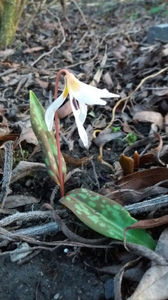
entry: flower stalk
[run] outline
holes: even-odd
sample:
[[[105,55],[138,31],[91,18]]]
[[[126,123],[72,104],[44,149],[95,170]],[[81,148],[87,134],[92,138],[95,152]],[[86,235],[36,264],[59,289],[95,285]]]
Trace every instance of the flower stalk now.
[[[55,115],[55,120],[56,136],[56,140],[58,155],[58,161],[59,167],[58,165],[59,171],[60,186],[61,196],[63,197],[65,193],[64,190],[64,178],[62,170],[62,163],[61,150],[60,143],[59,128],[58,113],[56,110]],[[66,74],[66,70],[64,69],[62,69],[57,73],[55,85],[54,99],[57,99],[58,95],[58,86],[61,75],[64,73]]]

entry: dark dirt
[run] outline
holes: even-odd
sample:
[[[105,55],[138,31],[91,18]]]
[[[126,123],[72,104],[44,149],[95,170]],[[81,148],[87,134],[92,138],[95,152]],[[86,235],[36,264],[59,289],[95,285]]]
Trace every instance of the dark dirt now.
[[[81,263],[78,262],[72,263],[72,259],[66,257],[66,255],[59,255],[57,250],[50,253],[45,251],[23,265],[19,266],[16,264],[10,262],[9,258],[1,258],[1,265],[0,278],[1,282],[0,295],[0,299],[11,300],[19,300],[23,299],[27,300],[34,299],[53,299],[51,300],[58,299],[85,299],[83,300],[91,299],[95,300],[104,298],[104,287],[103,280],[93,272],[88,271],[86,267]]]
[[[0,95],[1,103],[6,110],[5,115],[12,134],[15,133],[19,135],[23,126],[29,119],[29,98],[28,94],[30,89],[36,93],[45,107],[49,105],[49,98],[53,93],[56,73],[61,68],[66,67],[78,75],[80,79],[88,83],[91,82],[100,65],[107,45],[108,58],[103,70],[103,74],[108,71],[112,79],[110,89],[115,93],[119,93],[123,97],[135,89],[142,78],[164,67],[166,60],[160,53],[163,47],[161,42],[152,52],[143,50],[146,45],[146,34],[149,27],[158,22],[164,22],[166,8],[154,14],[150,11],[154,1],[135,1],[121,4],[117,2],[112,5],[110,1],[85,1],[80,4],[87,23],[73,2],[67,6],[67,16],[70,23],[64,19],[59,5],[55,6],[52,1],[47,1],[44,8],[34,13],[33,4],[28,7],[20,24],[15,41],[12,47],[14,54],[0,59]],[[135,256],[128,254],[120,247],[116,246],[114,250],[88,248],[75,246],[70,247],[62,246],[53,251],[42,250],[34,257],[22,264],[13,263],[5,252],[10,251],[18,247],[19,241],[1,245],[0,270],[0,300],[55,300],[59,299],[68,300],[114,300],[114,276],[121,266]],[[69,151],[69,145],[62,138],[62,151],[76,158],[85,157],[93,155],[92,163],[79,167],[80,171],[76,172],[65,185],[66,192],[79,187],[84,187],[97,192],[101,192],[111,185],[115,184],[114,178],[118,176],[97,160],[98,148],[93,142],[89,150],[85,150],[79,144],[79,138],[76,130],[70,137],[70,141],[74,143],[73,149]],[[16,182],[11,185],[12,194],[22,194],[36,197],[40,203],[20,207],[16,210],[22,212],[40,209],[44,209],[44,205],[49,204],[51,195],[55,185],[49,177],[46,171],[39,171]],[[109,142],[104,147],[104,160],[111,164],[116,163],[127,145],[129,149],[128,154],[134,153],[126,141],[122,139]],[[148,124],[144,126],[132,123],[133,107],[135,98],[123,115],[120,123],[120,114],[117,110],[115,126],[122,126],[126,120],[139,137],[147,136],[150,129]],[[21,160],[27,160],[43,162],[42,155],[38,152],[29,159],[34,149],[34,145],[25,141],[21,143],[22,151],[18,148],[14,149],[14,167]],[[69,211],[64,220],[73,231],[86,238],[100,237],[80,223]],[[138,107],[143,104],[143,108],[149,108],[154,97],[150,91],[140,90],[137,94],[136,103]],[[105,127],[111,119],[111,108],[115,102],[111,102],[105,108],[95,107],[89,111],[94,111],[96,120],[100,115],[105,121]],[[133,292],[137,282],[124,280],[123,299]],[[74,123],[73,116],[69,116],[61,122],[61,130],[65,135],[65,128],[70,130]],[[67,239],[64,235],[60,233],[56,235],[41,236],[41,240],[54,241]],[[95,269],[115,264],[117,270],[110,274],[97,271]],[[58,44],[58,49],[37,62],[33,64],[40,55],[48,51]],[[103,76],[98,84],[100,88],[108,88],[108,82]],[[159,86],[165,86],[168,78],[161,75],[159,79]],[[60,197],[59,190],[55,197],[55,209],[61,209],[61,205],[57,201]],[[94,122],[91,113],[86,119],[86,128]],[[162,112],[163,108],[158,100],[153,104],[156,110]],[[41,47],[43,49],[25,53],[25,49],[30,49],[35,47]],[[3,171],[4,154],[2,151],[0,162]],[[64,43],[59,21],[63,28],[66,39]],[[162,1],[155,1],[155,6],[164,5]],[[74,166],[68,164],[68,171],[74,170]],[[13,230],[21,225],[16,223],[14,227],[7,228]],[[145,266],[139,269],[144,270],[149,263],[145,262]],[[168,100],[165,95],[165,99],[161,98],[164,102]],[[5,216],[1,210],[1,218]],[[151,86],[155,85],[151,80]],[[139,148],[143,150],[144,146]]]

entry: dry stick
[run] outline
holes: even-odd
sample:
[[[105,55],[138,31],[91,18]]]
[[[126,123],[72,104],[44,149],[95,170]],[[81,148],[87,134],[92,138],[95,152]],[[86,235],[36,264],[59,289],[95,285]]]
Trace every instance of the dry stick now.
[[[166,67],[155,73],[150,75],[142,79],[138,85],[135,89],[135,90],[131,92],[128,96],[123,98],[118,101],[117,102],[113,108],[112,113],[112,117],[110,123],[106,126],[104,130],[105,130],[111,127],[115,119],[115,113],[117,108],[121,103],[129,101],[132,97],[139,89],[148,79],[154,78],[166,71],[168,70],[168,67]],[[108,166],[110,166],[111,169],[113,167],[107,163],[103,160],[103,147],[102,145],[99,149],[99,160],[104,164]]]
[[[53,219],[53,212],[48,210],[46,211],[31,211],[23,213],[19,213],[19,212],[12,215],[6,217],[0,220],[0,227],[4,227],[9,225],[13,223],[14,222],[20,221],[29,222],[33,220],[44,220],[50,218],[48,219]]]
[[[3,173],[2,184],[0,196],[0,203],[2,202],[1,208],[4,208],[5,203],[8,193],[9,195],[10,190],[9,186],[10,184],[12,172],[13,160],[13,142],[11,141],[9,141],[5,143],[5,156],[4,169]]]
[[[86,26],[88,27],[88,25],[85,17],[83,13],[83,12],[78,4],[75,0],[71,0],[71,1],[76,7],[81,15],[82,18]]]
[[[52,54],[53,51],[59,49],[64,43],[66,39],[65,36],[64,30],[61,24],[60,20],[56,15],[55,17],[57,18],[60,28],[63,38],[61,42],[56,46],[55,46],[49,51],[44,53],[40,56],[32,63],[31,64],[32,67],[36,65],[43,57],[48,56],[51,54]]]
[[[46,234],[57,233],[59,230],[59,225],[55,222],[51,222],[44,224],[35,226],[27,227],[28,228],[19,229],[13,232],[16,234],[19,235],[37,236]]]
[[[161,196],[151,199],[136,203],[124,206],[126,210],[127,210],[133,215],[142,213],[147,212],[151,212],[151,211],[159,209],[166,206],[168,207],[168,195],[161,195]]]
[[[112,118],[110,122],[105,129],[107,129],[111,127],[114,121],[115,117],[115,113],[118,106],[123,102],[130,100],[132,97],[139,89],[148,79],[154,78],[166,71],[168,70],[168,67],[166,67],[162,69],[156,73],[150,75],[142,79],[134,91],[131,92],[128,96],[123,98],[118,101],[117,102],[113,108],[112,114]]]

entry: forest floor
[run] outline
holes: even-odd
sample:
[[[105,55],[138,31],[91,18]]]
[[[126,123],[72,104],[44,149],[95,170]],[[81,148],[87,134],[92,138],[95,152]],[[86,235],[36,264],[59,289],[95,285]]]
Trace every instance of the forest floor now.
[[[90,145],[88,150],[84,148],[79,138],[73,116],[65,105],[59,110],[61,139],[61,149],[64,154],[69,174],[69,178],[65,185],[65,193],[81,187],[107,196],[123,205],[137,203],[163,196],[166,202],[163,209],[162,201],[145,211],[141,208],[134,211],[135,218],[147,220],[158,217],[160,227],[151,229],[155,224],[144,223],[142,228],[147,228],[157,243],[161,233],[166,230],[168,203],[167,167],[168,159],[167,145],[168,103],[168,61],[168,44],[160,38],[150,43],[149,27],[165,23],[168,15],[168,5],[163,1],[135,1],[129,2],[93,1],[68,1],[65,13],[57,1],[47,1],[40,6],[41,1],[32,1],[25,11],[12,46],[0,52],[0,173],[2,180],[0,218],[0,300],[54,300],[58,299],[69,300],[114,300],[127,299],[132,295],[146,270],[150,270],[151,263],[155,262],[158,269],[154,271],[160,286],[155,286],[152,292],[155,298],[148,294],[151,287],[142,282],[144,295],[140,290],[141,298],[134,296],[130,299],[167,299],[162,293],[168,284],[161,274],[159,262],[164,268],[164,274],[168,274],[163,244],[160,254],[136,248],[128,251],[124,248],[123,242],[116,242],[111,239],[102,240],[102,236],[87,227],[59,203],[60,193],[47,173],[37,140],[31,128],[29,104],[29,91],[33,90],[46,109],[53,97],[56,73],[64,67],[74,73],[79,80],[120,95],[121,104],[117,98],[108,100],[106,106],[93,106],[89,108],[88,115],[84,125],[89,137]],[[38,234],[26,234],[26,228],[31,230],[36,226],[47,225],[49,221],[52,228]],[[54,220],[51,208],[59,214],[66,230],[53,227]],[[103,147],[103,160],[98,159],[100,147]],[[94,238],[100,239],[99,245],[89,242]],[[40,213],[32,217],[27,217],[24,213],[32,215],[34,211]],[[63,87],[63,81],[60,82],[59,93]],[[20,257],[17,249],[23,249]],[[92,134],[98,129],[96,137]],[[167,240],[164,235],[162,244]],[[113,108],[116,104],[115,114]]]

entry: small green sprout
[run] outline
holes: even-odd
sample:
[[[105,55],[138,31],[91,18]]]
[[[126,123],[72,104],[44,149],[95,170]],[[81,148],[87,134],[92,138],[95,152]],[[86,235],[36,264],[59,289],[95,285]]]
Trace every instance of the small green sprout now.
[[[135,144],[133,143],[137,141],[137,138],[136,134],[132,133],[129,133],[126,137],[125,139],[128,144],[128,145],[132,146],[130,145]]]

